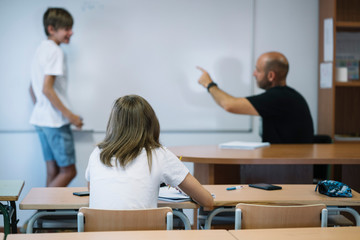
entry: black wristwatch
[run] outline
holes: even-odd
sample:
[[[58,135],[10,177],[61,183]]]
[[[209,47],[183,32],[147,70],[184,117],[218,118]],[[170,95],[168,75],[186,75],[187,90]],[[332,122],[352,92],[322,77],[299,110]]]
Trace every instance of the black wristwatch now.
[[[212,82],[208,84],[207,89],[209,93],[210,88],[214,86],[216,86],[218,85],[214,82]]]

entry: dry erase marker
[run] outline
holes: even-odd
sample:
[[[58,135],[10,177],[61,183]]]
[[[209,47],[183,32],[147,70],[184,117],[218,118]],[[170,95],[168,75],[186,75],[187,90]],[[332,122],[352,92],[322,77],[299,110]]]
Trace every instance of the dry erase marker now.
[[[243,188],[243,186],[232,186],[234,187],[229,187],[225,189],[229,191],[231,190],[234,190]]]

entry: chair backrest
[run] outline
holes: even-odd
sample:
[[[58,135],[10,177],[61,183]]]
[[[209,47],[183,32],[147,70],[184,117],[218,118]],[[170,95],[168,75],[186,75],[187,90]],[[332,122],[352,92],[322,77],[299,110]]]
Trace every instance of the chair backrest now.
[[[280,206],[278,205],[260,205],[239,203],[236,207],[235,218],[235,229],[246,229],[269,228],[285,228],[308,227],[327,227],[327,210],[325,204],[303,205]]]
[[[97,231],[112,231],[135,230],[172,230],[173,226],[173,216],[172,209],[168,207],[149,209],[127,210],[112,210],[96,209],[84,207],[79,209],[78,216],[78,232]]]

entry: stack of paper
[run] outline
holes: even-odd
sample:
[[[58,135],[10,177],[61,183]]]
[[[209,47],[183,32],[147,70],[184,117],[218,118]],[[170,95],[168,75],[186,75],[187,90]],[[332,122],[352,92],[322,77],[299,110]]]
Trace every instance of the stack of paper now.
[[[178,190],[176,188],[170,187],[170,188],[166,186],[160,188],[159,195],[158,199],[163,201],[174,202],[179,202],[190,201],[191,199],[189,196],[184,193],[182,193]]]
[[[219,145],[220,148],[227,149],[253,149],[266,146],[268,146],[271,144],[268,142],[249,142],[235,141],[231,141],[233,142],[228,142],[220,144]]]

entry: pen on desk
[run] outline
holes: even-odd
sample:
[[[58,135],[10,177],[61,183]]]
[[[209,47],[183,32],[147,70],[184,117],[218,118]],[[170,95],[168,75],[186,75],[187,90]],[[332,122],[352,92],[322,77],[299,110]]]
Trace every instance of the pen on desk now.
[[[234,187],[229,187],[225,189],[229,191],[230,190],[234,190],[243,188],[243,186],[232,186]]]
[[[179,160],[183,159],[182,158],[182,156],[180,156]]]

